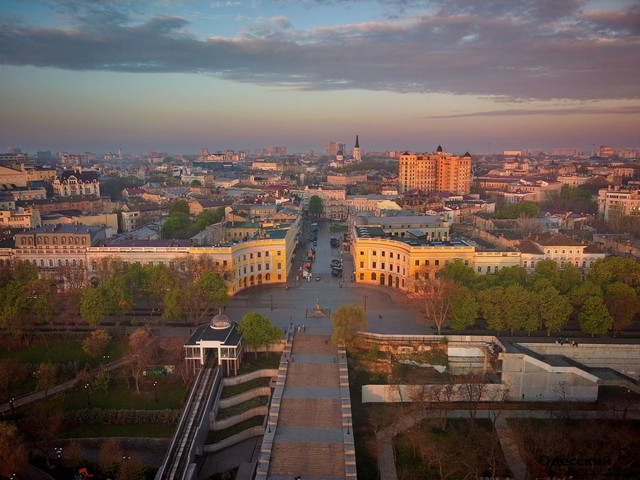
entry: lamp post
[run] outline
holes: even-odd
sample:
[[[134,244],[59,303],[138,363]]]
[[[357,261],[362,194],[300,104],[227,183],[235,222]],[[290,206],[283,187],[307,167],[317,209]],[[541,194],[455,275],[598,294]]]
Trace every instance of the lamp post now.
[[[91,403],[90,398],[89,385],[87,382],[84,386],[84,387],[86,394],[87,399],[87,403],[90,407]]]
[[[62,448],[60,447],[55,447],[54,449],[57,459],[60,459],[62,454]]]
[[[14,405],[14,401],[15,399],[16,398],[12,397],[9,402],[11,413],[13,418],[15,419]]]
[[[273,295],[270,295],[270,309],[272,312],[274,308],[273,307]]]
[[[155,403],[158,403],[158,396],[157,385],[157,381],[154,381],[153,386],[154,386],[155,396]]]
[[[364,309],[366,313],[367,307],[367,296],[366,294],[362,297],[364,297]]]

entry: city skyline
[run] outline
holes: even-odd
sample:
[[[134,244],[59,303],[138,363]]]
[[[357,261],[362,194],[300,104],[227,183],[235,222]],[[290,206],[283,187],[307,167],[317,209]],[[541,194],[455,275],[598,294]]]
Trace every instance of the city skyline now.
[[[640,5],[627,0],[525,0],[477,2],[473,0],[385,1],[213,1],[116,0],[93,2],[78,0],[44,0],[37,2],[5,0],[0,8],[0,96],[4,105],[0,116],[0,149],[15,146],[31,153],[40,150],[144,153],[148,150],[193,154],[205,147],[212,151],[262,148],[271,145],[285,146],[290,153],[312,150],[322,153],[328,141],[344,142],[350,151],[358,133],[363,151],[404,150],[433,151],[439,143],[450,153],[501,151],[528,148],[579,147],[587,151],[604,144],[620,148],[640,146]]]

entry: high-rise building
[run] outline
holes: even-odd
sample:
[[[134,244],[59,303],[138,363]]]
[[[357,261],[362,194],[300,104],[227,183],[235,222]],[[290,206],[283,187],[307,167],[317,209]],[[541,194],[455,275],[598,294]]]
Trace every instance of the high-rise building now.
[[[338,151],[340,151],[344,152],[345,150],[345,144],[343,143],[333,142],[329,142],[326,146],[326,155],[330,157],[336,157],[338,153]]]
[[[461,157],[444,152],[441,146],[439,146],[434,154],[419,154],[406,152],[399,156],[399,191],[404,192],[414,189],[429,191],[447,191],[460,194],[469,192],[471,187],[471,156],[468,152]]]
[[[362,160],[361,156],[361,152],[359,144],[359,140],[358,135],[356,135],[355,148],[354,146],[353,153],[353,157],[354,161],[359,162]]]

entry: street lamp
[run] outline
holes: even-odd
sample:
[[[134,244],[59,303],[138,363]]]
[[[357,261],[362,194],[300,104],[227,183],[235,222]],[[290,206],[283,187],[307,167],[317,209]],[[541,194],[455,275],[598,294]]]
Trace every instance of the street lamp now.
[[[154,381],[153,386],[154,386],[155,394],[155,403],[158,403],[158,398],[157,385],[157,381]]]
[[[365,293],[364,298],[364,309],[366,313],[367,307],[367,296]]]
[[[14,402],[15,398],[13,397],[12,397],[9,402],[11,413],[15,420]]]
[[[87,399],[87,403],[90,407],[91,403],[90,398],[89,385],[87,382],[84,386],[84,387],[86,394]]]
[[[58,459],[60,459],[62,454],[62,448],[60,447],[55,447],[54,450]]]
[[[273,307],[273,295],[270,295],[270,309],[272,312],[274,308]]]

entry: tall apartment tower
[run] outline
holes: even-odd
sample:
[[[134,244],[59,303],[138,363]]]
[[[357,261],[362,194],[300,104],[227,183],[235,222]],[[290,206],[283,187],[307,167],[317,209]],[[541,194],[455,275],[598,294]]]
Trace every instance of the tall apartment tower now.
[[[326,155],[330,157],[336,157],[338,153],[338,151],[342,151],[343,153],[346,149],[344,143],[334,142],[330,142],[326,144]]]
[[[362,162],[361,152],[359,144],[359,140],[358,135],[356,135],[355,146],[353,150],[353,157],[354,161],[358,162]]]
[[[439,146],[434,154],[418,154],[406,152],[399,156],[399,191],[404,192],[414,189],[429,191],[447,191],[459,194],[469,193],[471,186],[471,156],[468,152],[461,157],[444,152],[441,146]]]

